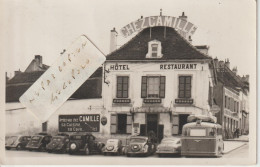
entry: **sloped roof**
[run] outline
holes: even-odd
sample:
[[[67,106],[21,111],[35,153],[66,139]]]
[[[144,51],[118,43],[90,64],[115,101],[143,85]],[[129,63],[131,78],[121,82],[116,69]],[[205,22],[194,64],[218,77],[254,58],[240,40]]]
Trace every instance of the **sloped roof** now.
[[[16,75],[11,79],[7,82],[7,84],[11,84],[26,83],[33,83],[46,71],[34,71],[32,72],[23,72],[19,73]]]
[[[107,60],[147,60],[146,55],[148,52],[148,42],[153,40],[157,40],[161,42],[162,48],[163,57],[155,60],[165,60],[188,59],[210,59],[212,58],[200,52],[185,39],[179,34],[178,34],[174,28],[166,27],[152,27],[150,33],[150,27],[143,30],[124,45],[120,48],[113,52],[107,55]],[[155,59],[150,58],[153,60]]]

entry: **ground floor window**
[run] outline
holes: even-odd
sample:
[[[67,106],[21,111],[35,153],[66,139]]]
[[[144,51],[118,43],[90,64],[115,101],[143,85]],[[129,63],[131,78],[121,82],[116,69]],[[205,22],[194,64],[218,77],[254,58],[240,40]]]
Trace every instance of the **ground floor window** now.
[[[42,132],[47,132],[47,122],[43,122],[45,123],[42,123]]]
[[[130,114],[111,114],[111,127],[110,125],[111,134],[131,134],[132,132],[132,115]]]

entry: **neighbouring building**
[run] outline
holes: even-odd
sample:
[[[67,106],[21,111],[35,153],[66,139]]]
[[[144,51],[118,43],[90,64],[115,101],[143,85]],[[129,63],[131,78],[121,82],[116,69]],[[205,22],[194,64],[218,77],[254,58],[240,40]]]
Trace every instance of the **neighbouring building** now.
[[[248,104],[249,84],[248,80],[249,76],[242,78],[237,75],[237,69],[236,67],[230,70],[230,63],[228,59],[224,62],[225,61],[219,61],[215,57],[214,62],[217,71],[217,80],[218,80],[217,84],[214,88],[214,99],[220,108],[220,112],[216,113],[217,122],[223,126],[224,132],[224,138],[233,138],[235,130],[239,129],[241,133],[245,133],[248,129],[248,120],[247,122],[249,110]]]

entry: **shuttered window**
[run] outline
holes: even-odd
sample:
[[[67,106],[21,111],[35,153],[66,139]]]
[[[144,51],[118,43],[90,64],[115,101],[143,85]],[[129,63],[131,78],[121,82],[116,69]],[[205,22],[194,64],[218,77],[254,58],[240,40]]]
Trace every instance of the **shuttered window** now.
[[[132,115],[130,114],[111,114],[111,124],[110,128],[111,134],[131,134],[132,132]]]
[[[141,91],[141,97],[144,98],[159,98],[164,98],[165,96],[165,76],[157,77],[152,77],[142,76]]]
[[[191,76],[180,76],[179,79],[179,98],[191,98]]]
[[[152,55],[153,59],[155,57],[157,57],[158,49],[158,44],[153,44],[151,45],[152,49]]]
[[[117,93],[116,97],[119,98],[128,98],[128,93],[129,77],[127,76],[118,76],[117,79]]]

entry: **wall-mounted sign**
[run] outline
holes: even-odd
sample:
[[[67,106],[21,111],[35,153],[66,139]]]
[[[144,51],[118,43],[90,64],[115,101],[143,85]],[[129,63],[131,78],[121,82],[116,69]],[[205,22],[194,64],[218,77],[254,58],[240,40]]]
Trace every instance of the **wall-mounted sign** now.
[[[142,30],[148,27],[162,26],[174,28],[178,31],[182,33],[189,35],[187,36],[193,35],[197,28],[196,26],[189,22],[183,19],[178,18],[169,16],[150,16],[152,17],[147,17],[140,19],[137,20],[123,27],[120,31],[123,35],[125,37],[127,37],[134,33]]]
[[[117,64],[115,65],[110,65],[110,70],[129,70],[129,69],[128,65],[122,64]]]
[[[186,63],[184,64],[160,64],[160,70],[177,69],[196,69],[197,64],[190,64]]]
[[[107,117],[103,116],[101,118],[101,123],[102,125],[106,125],[107,123]]]
[[[66,52],[62,54],[42,76],[19,98],[20,102],[39,119],[44,122],[72,95],[96,70],[106,59],[103,53],[97,48],[93,42],[89,40],[86,36],[82,35],[72,43],[70,47],[66,49]]]
[[[98,114],[83,114],[81,115],[59,115],[59,132],[99,132],[100,128],[100,115]]]

